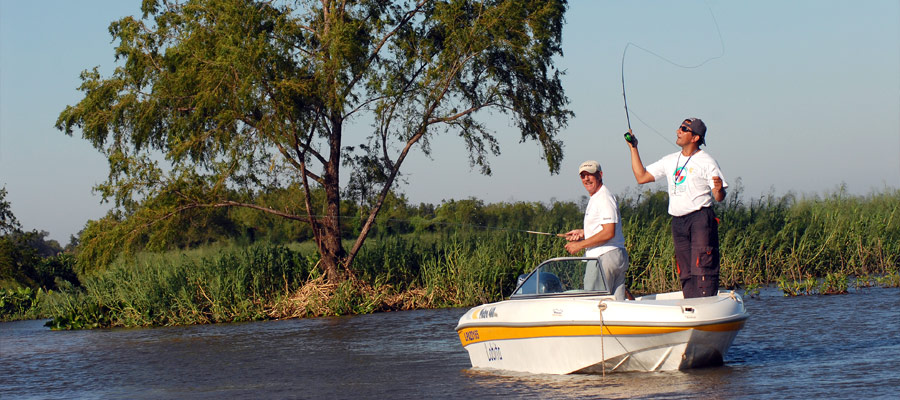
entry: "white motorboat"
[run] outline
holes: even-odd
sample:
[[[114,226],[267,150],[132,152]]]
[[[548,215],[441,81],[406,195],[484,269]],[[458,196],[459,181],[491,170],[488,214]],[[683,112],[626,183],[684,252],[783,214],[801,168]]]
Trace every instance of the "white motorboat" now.
[[[748,317],[741,296],[733,291],[719,290],[718,296],[684,299],[681,292],[675,292],[643,296],[630,300],[616,300],[597,271],[599,264],[596,258],[565,257],[547,260],[526,276],[522,276],[514,294],[507,300],[474,307],[461,317],[456,329],[463,347],[467,349],[473,368],[554,374],[677,370],[722,364],[724,356]],[[584,284],[585,273],[598,280]]]

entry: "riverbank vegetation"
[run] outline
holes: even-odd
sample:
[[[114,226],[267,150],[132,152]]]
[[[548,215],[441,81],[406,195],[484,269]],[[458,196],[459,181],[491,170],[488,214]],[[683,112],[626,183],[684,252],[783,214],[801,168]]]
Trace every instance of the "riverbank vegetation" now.
[[[337,283],[326,280],[314,244],[289,240],[289,235],[266,235],[259,232],[286,232],[288,223],[275,219],[255,226],[253,237],[208,235],[210,242],[191,247],[116,253],[109,265],[72,266],[78,273],[74,280],[56,279],[56,286],[30,289],[30,293],[3,291],[3,318],[50,318],[52,328],[177,325],[352,314],[419,308],[467,306],[498,300],[512,293],[518,276],[548,258],[566,255],[559,237],[530,234],[524,231],[562,232],[581,225],[582,205],[572,202],[487,204],[475,199],[447,201],[439,205],[409,206],[401,195],[376,223],[376,232],[351,266],[352,278]],[[865,196],[850,196],[840,190],[822,197],[768,196],[744,203],[738,190],[733,190],[728,200],[716,207],[720,222],[722,287],[746,289],[750,295],[764,285],[775,284],[787,295],[846,293],[852,286],[900,286],[900,191],[890,190]],[[620,202],[624,233],[632,264],[628,276],[632,292],[645,293],[677,290],[666,193],[649,191],[623,197]],[[341,227],[352,238],[357,222],[349,218]],[[231,226],[249,230],[227,213],[221,217]]]

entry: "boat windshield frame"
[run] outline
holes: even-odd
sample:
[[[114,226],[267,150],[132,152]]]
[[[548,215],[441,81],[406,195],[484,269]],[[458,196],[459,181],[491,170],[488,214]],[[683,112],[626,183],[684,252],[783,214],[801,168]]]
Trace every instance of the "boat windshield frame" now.
[[[544,261],[528,274],[520,276],[516,287],[509,299],[525,299],[549,297],[599,296],[607,296],[612,294],[600,270],[601,265],[599,259],[594,257],[559,257]],[[593,282],[590,288],[584,286],[584,280],[589,271]]]

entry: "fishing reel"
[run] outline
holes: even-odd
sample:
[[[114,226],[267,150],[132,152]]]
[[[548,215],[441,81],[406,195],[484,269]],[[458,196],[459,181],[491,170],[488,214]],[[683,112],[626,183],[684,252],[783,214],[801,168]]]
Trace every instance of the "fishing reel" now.
[[[638,141],[636,137],[630,132],[626,132],[624,135],[625,140],[634,147],[636,148],[638,144]]]

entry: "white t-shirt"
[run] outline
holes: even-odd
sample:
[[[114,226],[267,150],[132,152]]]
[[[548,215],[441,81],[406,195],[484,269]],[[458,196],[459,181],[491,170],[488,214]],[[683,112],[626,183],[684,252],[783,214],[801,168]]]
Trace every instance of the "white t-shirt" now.
[[[680,151],[666,156],[645,168],[652,175],[658,183],[661,179],[666,179],[668,186],[669,202],[668,213],[673,216],[682,216],[706,207],[713,206],[712,188],[714,187],[712,177],[717,176],[721,178],[723,188],[727,188],[728,185],[716,161],[706,151],[700,150],[688,158],[683,156]]]
[[[619,248],[625,249],[624,240],[621,228],[620,217],[616,199],[608,189],[606,185],[602,185],[597,192],[591,196],[586,209],[584,219],[584,233],[586,239],[598,233],[603,230],[602,224],[615,223],[615,233],[614,237],[602,245],[585,249],[585,257],[597,257],[609,251]]]

